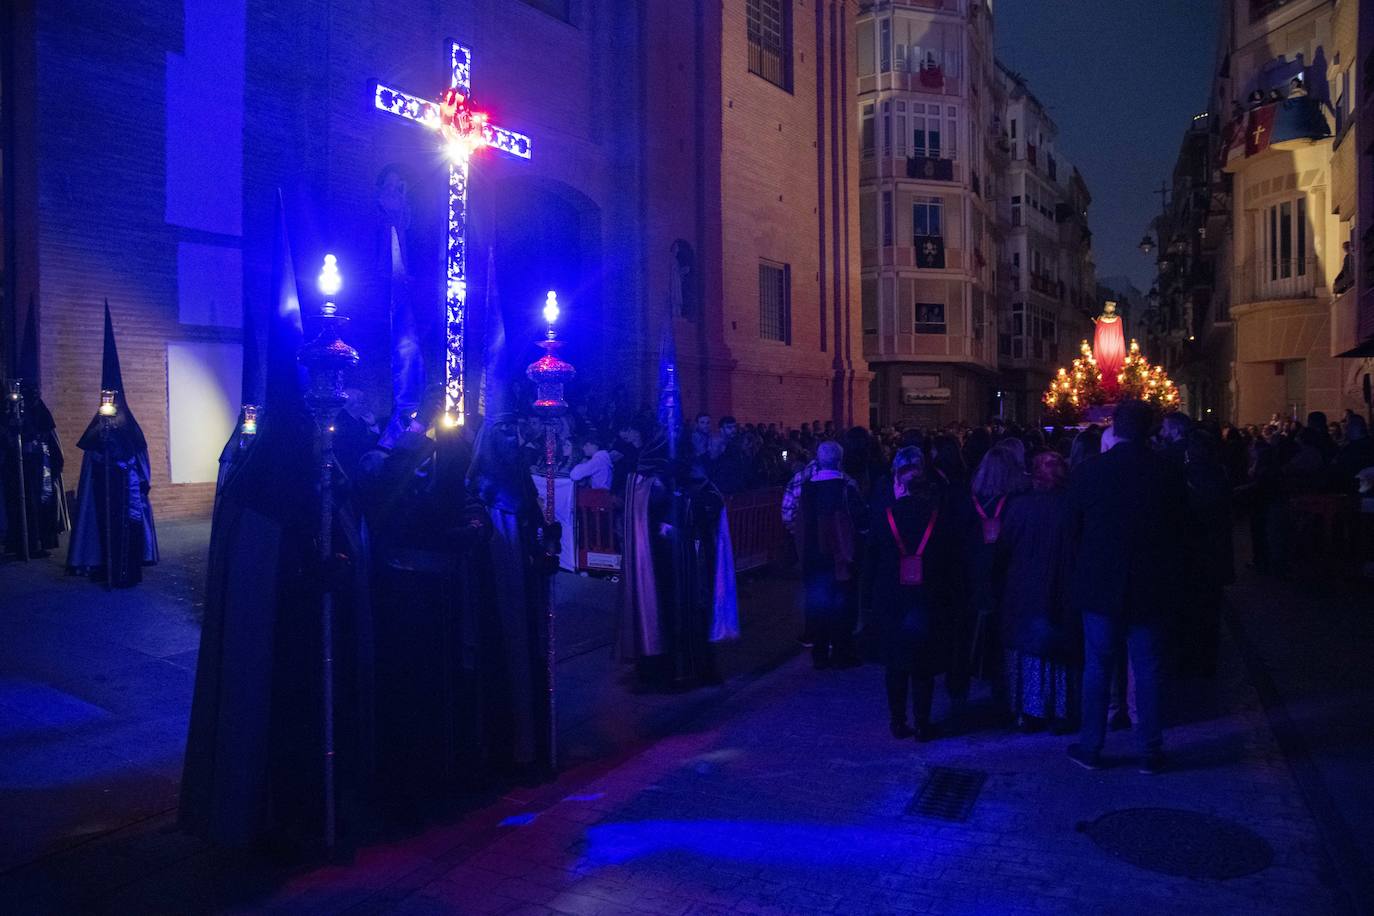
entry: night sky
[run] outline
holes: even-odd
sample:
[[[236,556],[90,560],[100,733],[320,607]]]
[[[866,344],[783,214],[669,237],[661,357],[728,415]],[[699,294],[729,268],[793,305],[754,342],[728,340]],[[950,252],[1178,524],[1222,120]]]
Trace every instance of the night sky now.
[[[1144,291],[1152,285],[1153,258],[1143,256],[1137,246],[1160,202],[1154,191],[1171,172],[1184,132],[1194,115],[1205,108],[1212,78],[1219,13],[1217,0],[1150,0],[1146,2],[1105,2],[1101,0],[998,0],[994,7],[998,58],[1022,74],[1059,127],[1058,149],[1083,173],[1093,197],[1090,216],[1098,278],[1127,275]]]

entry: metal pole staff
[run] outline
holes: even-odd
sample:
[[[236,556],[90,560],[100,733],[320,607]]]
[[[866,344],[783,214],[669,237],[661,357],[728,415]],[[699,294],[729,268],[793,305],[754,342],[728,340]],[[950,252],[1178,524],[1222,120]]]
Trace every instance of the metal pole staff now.
[[[535,412],[545,421],[545,485],[544,515],[546,532],[556,530],[554,513],[556,432],[558,420],[569,407],[563,397],[564,384],[575,376],[575,369],[556,355],[561,342],[557,340],[554,328],[559,312],[555,291],[548,291],[542,313],[548,325],[546,337],[538,343],[546,353],[527,368],[527,377],[536,384]],[[556,672],[555,637],[554,632],[555,619],[551,588],[546,597],[547,652],[546,659],[549,702],[549,752],[551,769],[557,768],[557,718],[555,680]],[[561,554],[559,538],[545,548]]]
[[[27,484],[26,475],[23,436],[23,425],[24,409],[22,397],[22,380],[11,380],[10,387],[11,420],[15,428],[15,437],[18,487],[17,491],[19,508],[20,538],[20,558],[25,561],[30,560],[28,510],[26,488]]]
[[[343,388],[343,372],[357,365],[358,353],[339,337],[339,328],[347,320],[337,314],[337,308],[331,299],[342,285],[334,255],[326,255],[318,286],[326,298],[319,315],[320,327],[318,336],[301,348],[299,358],[311,375],[311,386],[307,400],[320,435],[320,516],[318,538],[322,575],[329,577],[333,558],[333,522],[334,506],[333,483],[335,460],[333,445],[334,423],[346,399]],[[336,843],[335,734],[334,690],[334,582],[326,580],[322,584],[320,609],[322,700],[323,795],[324,799],[323,838],[326,851],[332,851]]]

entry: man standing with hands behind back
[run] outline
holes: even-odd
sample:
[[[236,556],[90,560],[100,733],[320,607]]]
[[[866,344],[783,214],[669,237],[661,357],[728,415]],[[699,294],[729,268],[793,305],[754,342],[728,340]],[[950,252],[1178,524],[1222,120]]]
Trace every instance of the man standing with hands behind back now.
[[[1117,406],[1111,429],[1118,444],[1102,454],[1084,461],[1073,474],[1069,487],[1070,509],[1077,542],[1069,595],[1073,610],[1082,615],[1085,649],[1082,726],[1079,743],[1068,748],[1069,758],[1087,769],[1101,769],[1111,674],[1124,645],[1135,677],[1139,718],[1137,726],[1142,773],[1159,773],[1164,766],[1161,712],[1162,653],[1169,616],[1178,612],[1175,582],[1179,574],[1186,507],[1186,489],[1180,470],[1150,449],[1148,439],[1153,418],[1151,408],[1143,402],[1128,399]]]

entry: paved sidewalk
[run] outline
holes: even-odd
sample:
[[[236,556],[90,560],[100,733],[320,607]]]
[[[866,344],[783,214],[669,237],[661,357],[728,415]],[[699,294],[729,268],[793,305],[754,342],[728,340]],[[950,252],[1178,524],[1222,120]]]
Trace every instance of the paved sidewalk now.
[[[1064,758],[1065,738],[993,730],[919,746],[887,735],[878,667],[817,674],[799,659],[762,678],[696,720],[691,727],[615,765],[582,767],[550,788],[511,794],[463,821],[363,853],[352,867],[272,874],[250,863],[190,852],[175,835],[138,829],[12,886],[26,903],[60,902],[52,911],[196,913],[221,907],[233,912],[392,914],[470,913],[595,914],[835,913],[1340,913],[1348,909],[1310,813],[1229,639],[1218,689],[1209,702],[1191,704],[1192,720],[1169,731],[1175,769],[1157,778],[1139,775],[1129,765],[1087,774]],[[1223,881],[1168,877],[1110,858],[1076,828],[1108,811],[1149,806],[1205,812],[1249,827],[1273,846],[1274,862],[1259,874]],[[905,808],[932,764],[987,771],[987,782],[967,824],[907,816]],[[1127,754],[1130,735],[1114,735],[1108,750]]]
[[[1374,627],[1360,593],[1333,581],[1295,582],[1242,577],[1216,683],[1177,684],[1170,702],[1172,770],[1156,778],[1136,774],[1129,733],[1111,735],[1108,748],[1121,765],[1099,773],[1083,772],[1063,756],[1069,738],[986,729],[920,746],[888,736],[879,667],[817,673],[799,658],[760,676],[751,675],[795,648],[791,580],[758,578],[744,585],[746,639],[723,654],[733,678],[727,686],[674,697],[634,695],[610,663],[597,623],[609,585],[571,578],[564,585],[560,675],[571,768],[552,786],[513,791],[422,833],[365,849],[352,866],[287,871],[211,850],[171,829],[189,679],[147,677],[160,663],[191,671],[183,641],[196,637],[194,536],[187,536],[182,558],[154,572],[141,592],[112,594],[36,567],[0,569],[0,588],[23,578],[23,607],[0,620],[1,642],[0,814],[5,820],[6,853],[38,860],[0,872],[0,898],[5,913],[386,913],[674,914],[757,913],[1344,913],[1370,910],[1368,857],[1374,796],[1367,777],[1374,701]],[[1256,832],[1274,851],[1267,869],[1227,881],[1170,877],[1111,857],[1081,829],[1106,813],[1146,806],[1209,814]],[[908,804],[935,765],[983,771],[987,779],[966,823],[907,815]],[[1163,849],[1185,844],[1188,836],[1160,836]],[[52,709],[47,722],[33,719],[34,709]]]

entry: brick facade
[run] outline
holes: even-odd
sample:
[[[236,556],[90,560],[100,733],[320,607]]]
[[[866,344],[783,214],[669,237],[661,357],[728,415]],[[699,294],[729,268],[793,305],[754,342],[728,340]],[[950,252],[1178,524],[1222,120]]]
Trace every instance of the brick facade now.
[[[98,390],[101,300],[110,298],[130,402],[149,439],[156,509],[165,517],[201,514],[210,506],[212,484],[170,482],[167,351],[171,342],[241,342],[240,310],[267,308],[275,190],[284,191],[309,334],[312,287],[323,253],[336,252],[346,280],[339,304],[353,320],[346,335],[364,356],[355,381],[378,416],[388,412],[387,267],[376,181],[388,165],[405,171],[411,213],[404,244],[430,379],[438,379],[446,171],[427,132],[371,108],[369,79],[428,96],[446,86],[445,37],[454,37],[474,48],[473,97],[500,122],[534,138],[532,162],[485,153],[474,163],[470,218],[470,309],[480,331],[489,247],[511,339],[532,338],[537,320],[534,290],[557,285],[565,305],[569,357],[580,367],[581,395],[651,401],[678,240],[690,246],[696,269],[683,280],[692,312],[674,319],[688,407],[760,420],[865,419],[867,380],[858,352],[857,263],[852,114],[852,2],[792,3],[794,85],[789,93],[748,72],[744,2],[645,4],[624,0],[574,0],[567,21],[517,0],[407,2],[382,8],[354,0],[183,0],[134,0],[115,18],[87,0],[62,5],[20,4],[7,46],[15,63],[6,120],[6,337],[15,340],[16,303],[38,300],[44,394],[69,444],[92,416]],[[792,265],[792,342],[788,346],[759,339],[759,257]],[[471,372],[481,352],[470,336]]]

